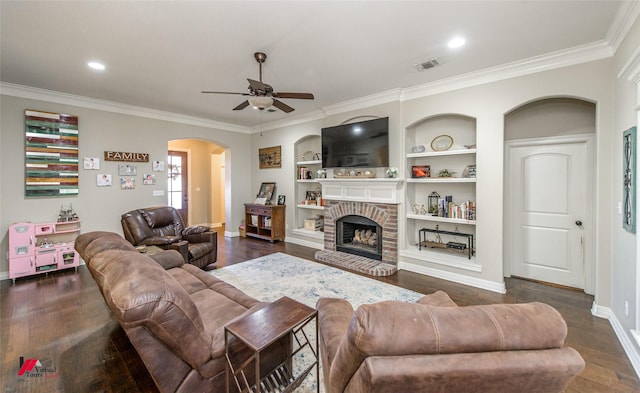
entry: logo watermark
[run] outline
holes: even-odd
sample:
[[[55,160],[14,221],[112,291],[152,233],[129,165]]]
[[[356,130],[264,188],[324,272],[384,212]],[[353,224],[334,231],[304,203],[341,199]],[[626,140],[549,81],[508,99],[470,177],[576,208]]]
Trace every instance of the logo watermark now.
[[[55,367],[44,367],[39,359],[33,358],[25,359],[22,355],[19,359],[19,369],[16,375],[21,378],[57,378],[58,376],[57,372]]]

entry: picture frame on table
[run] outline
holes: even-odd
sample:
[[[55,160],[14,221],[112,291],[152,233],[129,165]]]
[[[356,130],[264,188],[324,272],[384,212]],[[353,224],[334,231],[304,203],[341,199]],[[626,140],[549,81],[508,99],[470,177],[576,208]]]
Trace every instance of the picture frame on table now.
[[[257,193],[255,204],[270,204],[275,188],[276,182],[262,182],[260,188],[258,195]]]

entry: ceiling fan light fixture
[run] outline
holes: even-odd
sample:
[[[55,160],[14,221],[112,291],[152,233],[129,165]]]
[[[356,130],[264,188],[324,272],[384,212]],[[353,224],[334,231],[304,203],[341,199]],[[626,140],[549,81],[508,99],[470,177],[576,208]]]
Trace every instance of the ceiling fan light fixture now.
[[[251,97],[247,100],[251,106],[256,109],[263,110],[272,106],[274,101],[273,102],[273,98],[269,97],[261,96],[254,96],[256,97]]]

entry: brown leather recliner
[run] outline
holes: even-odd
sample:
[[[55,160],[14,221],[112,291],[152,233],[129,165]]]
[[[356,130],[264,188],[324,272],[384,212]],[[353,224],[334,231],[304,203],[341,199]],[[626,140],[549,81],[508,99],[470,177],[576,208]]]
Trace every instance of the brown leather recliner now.
[[[354,310],[348,302],[342,299],[321,298],[318,302],[319,343],[326,393],[351,392],[432,392],[553,393],[561,392],[584,367],[584,361],[577,351],[563,345],[568,329],[561,315],[553,308],[543,303],[505,304],[459,307],[442,291],[425,296],[416,303],[389,301],[363,305]]]
[[[164,249],[175,249],[183,256],[185,262],[203,268],[217,261],[217,234],[202,226],[190,226],[185,228],[183,220],[175,208],[167,206],[160,206],[133,210],[122,215],[121,220],[124,236],[133,245],[157,246]]]

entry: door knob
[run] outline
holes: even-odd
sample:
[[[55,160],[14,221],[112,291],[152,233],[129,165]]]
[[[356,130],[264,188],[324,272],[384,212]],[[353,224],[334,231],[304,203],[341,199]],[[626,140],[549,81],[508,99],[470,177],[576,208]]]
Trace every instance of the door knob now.
[[[581,220],[578,220],[574,223],[578,226],[582,226],[583,224]]]

